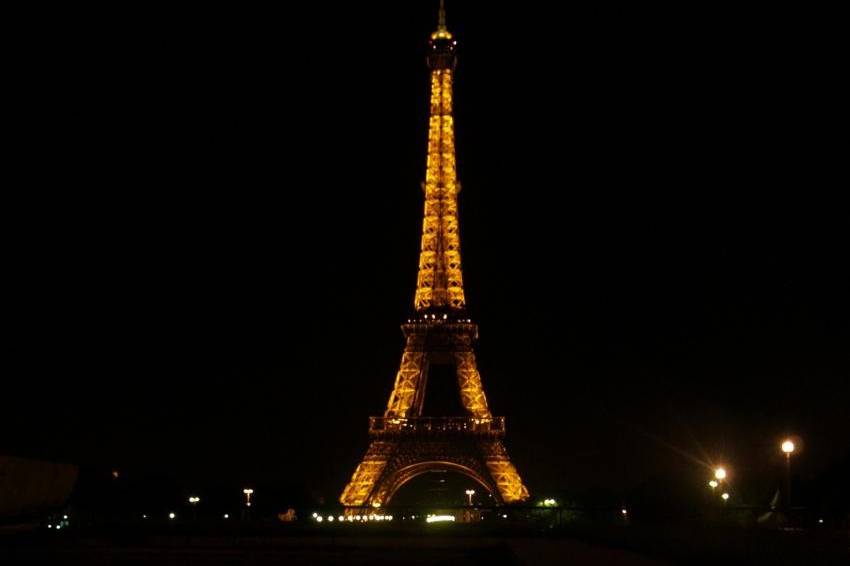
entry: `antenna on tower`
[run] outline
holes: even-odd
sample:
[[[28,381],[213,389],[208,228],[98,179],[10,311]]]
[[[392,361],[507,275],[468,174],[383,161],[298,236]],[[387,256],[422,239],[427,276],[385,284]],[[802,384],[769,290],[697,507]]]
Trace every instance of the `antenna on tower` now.
[[[447,30],[446,23],[445,0],[440,0],[439,12],[438,23],[438,30]]]

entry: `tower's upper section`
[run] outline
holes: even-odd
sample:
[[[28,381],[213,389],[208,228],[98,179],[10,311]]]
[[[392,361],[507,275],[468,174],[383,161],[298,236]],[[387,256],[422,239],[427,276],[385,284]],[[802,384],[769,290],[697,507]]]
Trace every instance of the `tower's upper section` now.
[[[424,184],[425,203],[417,288],[415,296],[415,310],[421,313],[457,314],[466,310],[461,268],[457,197],[460,187],[457,179],[452,101],[453,92],[452,85],[455,62],[455,40],[446,27],[444,4],[441,0],[438,29],[430,36],[428,62],[431,71],[430,90],[430,109],[427,164]]]
[[[448,30],[446,26],[446,18],[444,0],[441,0],[437,30],[431,34],[429,42],[428,65],[432,70],[439,69],[454,69],[456,63],[455,50],[457,43],[453,36]]]

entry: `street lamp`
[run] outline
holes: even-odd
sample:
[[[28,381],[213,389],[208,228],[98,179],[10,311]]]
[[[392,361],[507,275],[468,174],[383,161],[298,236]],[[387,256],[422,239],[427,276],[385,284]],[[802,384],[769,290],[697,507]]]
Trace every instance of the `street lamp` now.
[[[254,492],[254,490],[250,488],[246,488],[242,490],[245,497],[245,506],[247,507],[251,507],[251,496]]]
[[[468,497],[468,502],[469,506],[472,506],[472,497],[475,493],[475,491],[471,489],[466,489],[465,493]]]
[[[790,510],[791,504],[791,456],[795,449],[795,444],[791,439],[787,439],[781,443],[781,449],[786,457],[786,499],[787,506]]]
[[[717,467],[714,472],[714,476],[717,480],[721,481],[725,479],[727,475],[725,468],[721,467]]]
[[[716,480],[713,479],[708,482],[708,484],[711,488],[713,492],[717,486],[718,488],[719,482]]]
[[[725,503],[729,500],[730,496],[729,493],[725,492],[721,495],[721,497]]]

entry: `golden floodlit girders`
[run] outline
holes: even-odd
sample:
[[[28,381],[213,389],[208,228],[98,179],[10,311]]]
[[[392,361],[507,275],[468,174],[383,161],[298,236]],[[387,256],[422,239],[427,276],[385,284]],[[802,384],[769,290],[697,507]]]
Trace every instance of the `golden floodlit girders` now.
[[[461,312],[465,307],[465,300],[461,265],[457,197],[459,186],[457,179],[452,108],[452,69],[434,69],[431,73],[431,87],[427,166],[424,186],[425,202],[419,269],[415,299],[415,309],[420,312],[432,309],[448,309]]]
[[[405,418],[412,416],[410,412],[420,388],[420,382],[424,367],[425,353],[422,349],[421,342],[423,337],[412,335],[407,338],[407,345],[402,355],[401,365],[396,377],[395,384],[385,412],[385,417]]]
[[[492,417],[477,367],[473,344],[477,336],[477,326],[464,316],[465,302],[461,265],[457,196],[460,188],[457,178],[452,105],[452,71],[440,60],[432,67],[427,164],[424,184],[424,214],[415,303],[418,318],[402,326],[407,341],[383,419],[372,419],[370,425],[371,445],[339,499],[349,515],[388,504],[398,489],[413,477],[431,470],[451,470],[473,478],[492,494],[496,504],[523,502],[530,496],[500,439],[504,432],[503,417]],[[430,419],[422,417],[430,365],[454,363],[462,405],[472,422],[469,426],[460,416],[452,426],[453,417]],[[444,14],[436,37],[452,39],[444,26]]]
[[[470,351],[458,351],[454,354],[462,404],[471,415],[477,418],[487,419],[491,417],[481,380],[476,364],[474,352]]]
[[[358,465],[351,479],[344,490],[340,498],[342,504],[349,507],[363,506],[372,492],[383,472],[391,455],[395,452],[395,444],[391,442],[372,441],[363,461]]]
[[[515,503],[524,501],[529,498],[529,492],[522,482],[520,477],[514,465],[508,460],[489,461],[489,459],[486,463],[488,469],[495,482],[499,493],[502,499],[506,503]]]
[[[388,418],[407,418],[421,416],[426,384],[423,375],[427,374],[429,354],[426,350],[429,333],[442,332],[445,336],[444,340],[450,344],[450,351],[454,360],[462,404],[472,417],[486,419],[491,417],[477,365],[470,335],[457,329],[443,331],[441,323],[434,322],[433,326],[425,325],[421,330],[408,332],[405,349],[384,416]]]

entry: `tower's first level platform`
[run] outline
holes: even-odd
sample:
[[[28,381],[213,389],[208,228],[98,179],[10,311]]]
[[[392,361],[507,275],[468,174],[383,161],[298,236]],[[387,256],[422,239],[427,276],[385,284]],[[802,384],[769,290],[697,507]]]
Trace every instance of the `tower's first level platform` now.
[[[408,418],[386,417],[370,417],[369,432],[371,437],[399,436],[458,435],[480,436],[484,437],[499,438],[503,437],[505,432],[505,417],[478,418],[474,417],[418,417]]]

